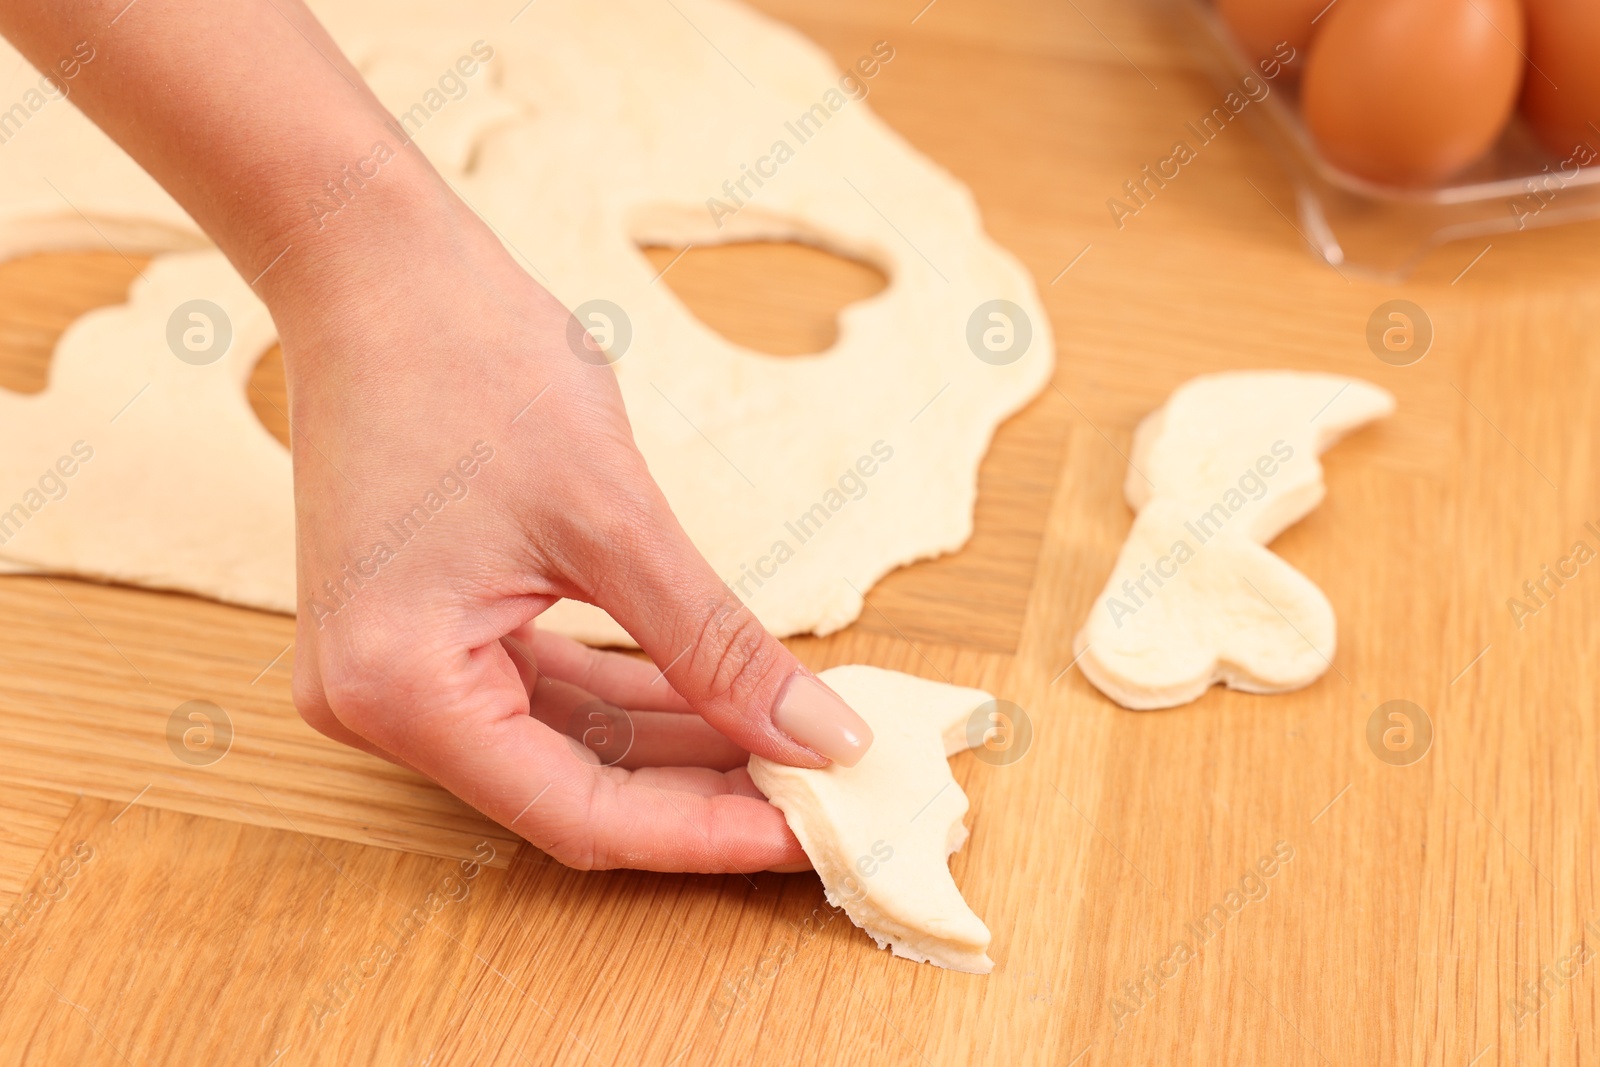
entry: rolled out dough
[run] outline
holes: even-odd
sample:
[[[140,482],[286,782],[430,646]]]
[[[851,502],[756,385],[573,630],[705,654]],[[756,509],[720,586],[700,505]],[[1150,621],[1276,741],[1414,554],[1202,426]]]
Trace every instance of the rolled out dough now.
[[[244,387],[258,358],[275,340],[275,330],[265,308],[217,251],[158,256],[134,283],[130,304],[97,309],[76,320],[61,337],[45,391],[23,396],[0,392],[0,553],[31,568],[162,589],[176,589],[277,611],[293,611],[294,542],[291,474],[287,451],[264,429],[249,407]],[[213,302],[230,320],[233,341],[224,355],[210,365],[192,365],[173,356],[166,333],[173,309],[196,298]],[[93,456],[80,462],[72,453],[79,441]],[[63,457],[73,457],[71,477],[56,466]]]
[[[1108,581],[1074,642],[1074,653],[1087,679],[1119,704],[1136,710],[1169,707],[1198,699],[1213,683],[1255,693],[1283,692],[1306,686],[1325,673],[1336,650],[1336,624],[1332,606],[1314,583],[1263,546],[1316,507],[1326,493],[1319,456],[1347,433],[1395,410],[1389,392],[1360,380],[1324,374],[1277,371],[1212,374],[1188,381],[1138,427],[1124,493],[1138,514]]]
[[[961,547],[970,535],[978,465],[997,425],[1041,389],[1053,366],[1052,330],[1027,272],[984,234],[970,192],[901,139],[843,85],[877,91],[897,74],[892,60],[849,83],[822,51],[791,29],[729,0],[542,1],[519,14],[499,2],[324,0],[315,8],[396,112],[418,115],[416,141],[542,284],[575,309],[603,300],[627,318],[632,338],[614,365],[637,441],[681,522],[717,571],[775,634],[830,633],[858,617],[866,590],[893,568]],[[107,441],[84,477],[0,546],[0,566],[67,572],[192,592],[278,612],[295,610],[287,456],[257,426],[241,392],[251,362],[272,342],[260,306],[217,253],[157,257],[125,307],[94,313],[93,327],[64,336],[47,392],[33,397],[1,396],[0,494],[31,485],[67,430]],[[44,249],[104,248],[99,232],[127,253],[199,245],[200,233],[167,196],[66,102],[44,106],[8,144],[0,186],[0,257]],[[693,317],[639,252],[638,243],[710,244],[794,238],[874,263],[891,279],[885,291],[843,310],[837,344],[815,357],[772,357],[733,345]],[[178,302],[223,293],[238,331],[226,361],[190,368],[165,351],[167,319]],[[542,623],[592,643],[632,643],[599,609],[564,601]],[[999,360],[974,345],[1000,301],[1017,347]],[[94,426],[138,367],[149,389],[114,425]],[[474,74],[442,79],[483,45],[495,52]],[[13,89],[35,78],[17,56]],[[187,390],[203,392],[212,406],[186,402]]]
[[[973,973],[988,973],[994,965],[987,953],[991,933],[965,902],[950,873],[947,860],[969,836],[963,820],[969,802],[950,772],[947,758],[981,740],[983,734],[968,729],[974,712],[993,699],[987,692],[942,684],[871,666],[853,665],[824,670],[819,676],[870,724],[876,740],[858,765],[804,770],[752,756],[748,769],[757,787],[780,809],[820,875],[829,903],[840,908],[880,946],[904,958]]]

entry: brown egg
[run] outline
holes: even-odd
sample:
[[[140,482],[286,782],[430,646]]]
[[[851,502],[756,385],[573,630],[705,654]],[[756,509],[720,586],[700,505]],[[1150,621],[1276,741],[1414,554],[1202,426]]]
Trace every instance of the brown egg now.
[[[1548,150],[1562,158],[1570,157],[1579,143],[1587,144],[1591,152],[1600,149],[1600,89],[1600,4],[1593,0],[1524,0],[1528,25],[1527,53],[1530,65],[1525,73],[1522,101],[1523,114]]]
[[[1511,113],[1522,78],[1523,15],[1517,0],[1339,0],[1321,19],[1305,68],[1302,102],[1305,121],[1326,159],[1339,168],[1380,183],[1412,186],[1439,183],[1480,157],[1496,140]]]
[[[1306,52],[1311,43],[1316,26],[1312,23],[1329,5],[1329,0],[1217,0],[1217,10],[1233,33],[1243,51],[1252,62],[1279,63],[1285,72],[1296,75],[1303,69]]]

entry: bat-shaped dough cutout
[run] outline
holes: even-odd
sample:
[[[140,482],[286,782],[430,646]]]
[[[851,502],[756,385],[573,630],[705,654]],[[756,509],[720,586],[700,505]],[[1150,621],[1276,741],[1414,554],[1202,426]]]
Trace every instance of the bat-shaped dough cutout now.
[[[1213,683],[1255,693],[1285,692],[1307,686],[1325,672],[1335,651],[1336,625],[1332,607],[1315,584],[1263,546],[1318,505],[1325,492],[1319,455],[1352,430],[1395,410],[1390,393],[1358,379],[1318,373],[1275,371],[1210,374],[1185,383],[1137,428],[1124,494],[1138,514],[1108,582],[1073,644],[1085,677],[1119,704],[1136,710],[1170,707],[1198,699]]]
[[[994,700],[984,691],[947,685],[880,668],[854,664],[833,668],[818,675],[869,723],[876,740],[855,767],[795,768],[752,756],[748,767],[755,784],[783,813],[822,880],[827,898],[878,943],[904,958],[973,973],[988,973],[994,965],[987,953],[991,933],[965,902],[949,871],[948,859],[966,840],[967,797],[950,772],[948,756],[983,743],[987,717],[972,726],[975,711]]]

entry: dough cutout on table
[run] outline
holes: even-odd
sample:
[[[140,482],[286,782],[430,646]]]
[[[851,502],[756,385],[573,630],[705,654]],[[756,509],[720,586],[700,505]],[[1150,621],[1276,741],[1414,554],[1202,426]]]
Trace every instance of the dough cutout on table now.
[[[835,666],[818,675],[870,724],[874,734],[874,744],[854,768],[835,764],[819,770],[790,767],[752,755],[748,768],[755,784],[783,813],[822,880],[827,899],[883,947],[904,958],[973,973],[988,973],[994,965],[987,953],[991,933],[964,900],[951,875],[947,860],[966,840],[967,797],[949,770],[948,756],[983,743],[989,719],[980,715],[974,729],[974,713],[994,699],[987,692],[943,684],[868,665]]]
[[[1361,380],[1305,371],[1224,372],[1191,379],[1137,427],[1124,494],[1138,513],[1108,581],[1074,642],[1074,656],[1090,682],[1118,703],[1133,710],[1170,707],[1196,700],[1214,683],[1257,694],[1284,692],[1307,686],[1328,670],[1336,648],[1335,612],[1317,585],[1263,546],[1318,505],[1326,492],[1319,455],[1348,433],[1395,410],[1390,393]]]
[[[366,0],[322,0],[313,6],[392,108],[415,115],[416,141],[526,268],[593,329],[607,331],[606,356],[618,380],[637,443],[687,533],[727,584],[775,634],[830,633],[857,619],[867,591],[894,568],[960,548],[971,535],[979,465],[997,427],[1044,387],[1055,362],[1050,324],[1028,271],[985,234],[969,189],[908,144],[872,111],[870,96],[898,71],[891,43],[867,44],[846,71],[793,29],[730,0],[540,1],[510,22],[501,2],[399,0],[379,13]],[[0,566],[46,568],[184,590],[279,612],[296,605],[286,460],[235,454],[259,433],[240,391],[213,419],[175,405],[160,428],[116,427],[161,438],[132,446],[134,456],[187,445],[238,484],[257,466],[275,473],[166,508],[128,500],[56,504],[36,533],[0,546]],[[204,238],[173,202],[66,101],[50,102],[11,143],[0,183],[0,257],[38,250],[114,246],[129,252],[190,247]],[[701,246],[754,240],[801,241],[875,265],[890,279],[886,289],[841,311],[837,343],[814,356],[771,356],[735,345],[695,318],[638,249],[642,242]],[[234,285],[232,268],[216,254],[157,259],[144,273],[168,281],[135,291],[124,320],[143,334],[98,332],[78,338],[71,358],[120,385],[125,364],[143,363],[176,305]],[[616,622],[589,605],[562,601],[540,623],[593,644],[633,644]],[[0,421],[0,463],[31,471],[34,451],[56,447],[43,422]],[[210,491],[169,468],[148,467],[121,490],[170,501]],[[102,399],[63,379],[48,401],[67,425],[100,417]],[[500,398],[483,438],[498,448],[532,396]],[[317,216],[332,200],[309,200],[304,240],[315,241]],[[207,512],[203,533],[178,527],[176,516]],[[88,528],[113,519],[123,523],[112,539]],[[361,209],[355,183],[341,211]],[[351,161],[371,182],[376,161]],[[231,562],[251,553],[259,562],[241,570]],[[535,403],[516,428],[542,417]]]

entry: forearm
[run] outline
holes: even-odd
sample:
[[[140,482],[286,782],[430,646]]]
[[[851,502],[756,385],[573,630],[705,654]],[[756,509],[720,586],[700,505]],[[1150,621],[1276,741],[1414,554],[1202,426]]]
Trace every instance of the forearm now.
[[[349,62],[300,0],[138,0],[127,7],[127,0],[5,0],[0,3],[0,31],[178,200],[269,303],[303,292],[341,274],[345,261],[359,254],[367,264],[401,254],[404,238],[457,213],[455,198],[417,149],[405,142]],[[84,54],[83,42],[93,51],[91,62],[73,61]]]
[[[294,666],[296,707],[320,731],[423,772],[563,861],[577,866],[749,871],[806,863],[781,813],[760,798],[743,766],[746,752],[804,767],[859,760],[872,730],[771,636],[696,551],[634,444],[616,374],[574,347],[572,315],[529,277],[392,121],[299,0],[133,0],[0,0],[0,29],[172,194],[210,234],[271,309],[283,346],[290,388],[300,605]],[[538,642],[532,619],[562,597],[601,607],[635,637],[657,667]],[[560,730],[603,701],[627,702],[628,753],[645,774],[635,782],[608,751],[580,758]],[[93,48],[93,60],[59,68],[80,41]]]

